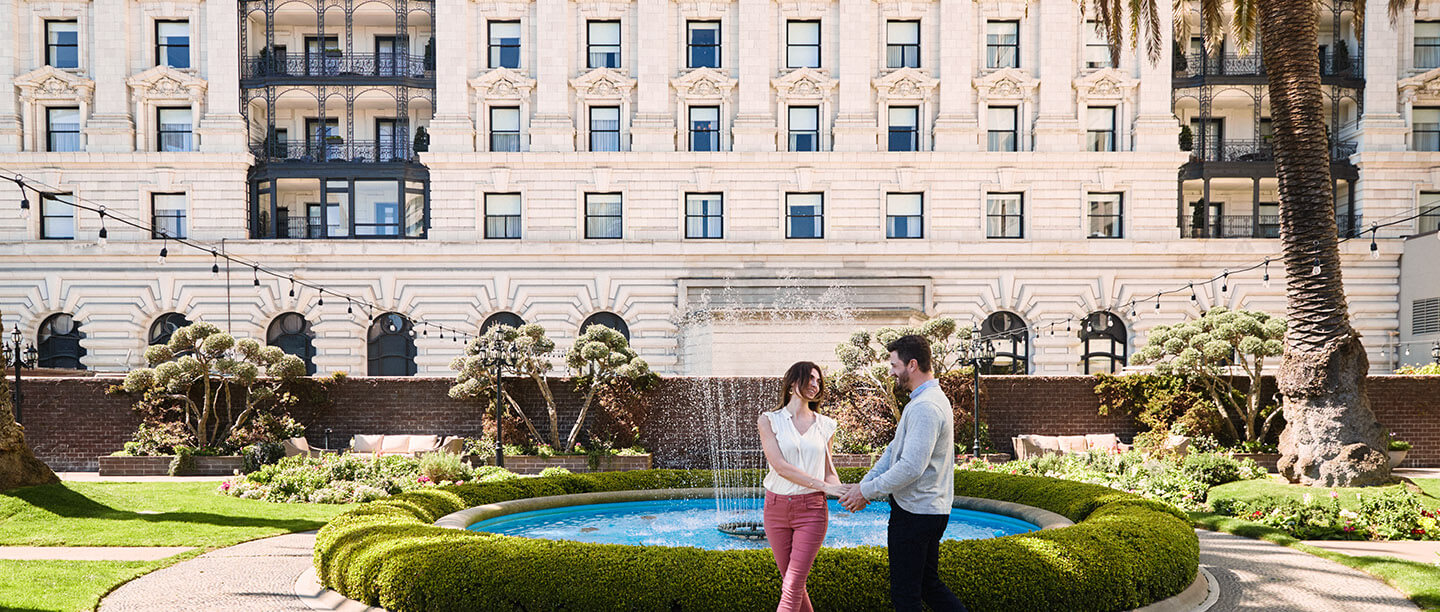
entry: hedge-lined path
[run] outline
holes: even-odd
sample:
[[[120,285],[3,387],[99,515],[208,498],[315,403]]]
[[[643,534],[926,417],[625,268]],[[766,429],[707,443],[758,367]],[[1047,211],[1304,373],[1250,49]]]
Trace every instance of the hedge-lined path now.
[[[1224,533],[1197,530],[1200,546],[1199,562],[1218,580],[1220,594],[1211,612],[1249,611],[1282,612],[1383,612],[1420,610],[1413,602],[1375,577],[1328,560],[1272,543]]]
[[[178,554],[194,550],[194,547],[147,547],[95,546],[0,546],[0,560],[51,560],[74,561],[157,561]]]
[[[1219,598],[1209,611],[1322,612],[1326,611],[1365,612],[1413,611],[1420,609],[1405,597],[1372,576],[1308,554],[1274,544],[1228,534],[1197,530],[1200,541],[1200,562],[1220,584]],[[310,567],[315,535],[311,532],[270,537],[215,551],[141,577],[117,589],[101,602],[100,612],[222,610],[287,611],[302,612],[313,611],[295,593],[296,580]]]

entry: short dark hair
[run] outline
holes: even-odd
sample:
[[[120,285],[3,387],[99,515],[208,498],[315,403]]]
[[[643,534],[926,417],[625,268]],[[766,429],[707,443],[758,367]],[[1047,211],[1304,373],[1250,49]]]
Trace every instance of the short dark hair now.
[[[920,371],[929,373],[931,369],[932,354],[929,341],[921,336],[912,334],[903,336],[892,341],[886,345],[886,350],[895,353],[905,365],[911,360],[915,360]]]

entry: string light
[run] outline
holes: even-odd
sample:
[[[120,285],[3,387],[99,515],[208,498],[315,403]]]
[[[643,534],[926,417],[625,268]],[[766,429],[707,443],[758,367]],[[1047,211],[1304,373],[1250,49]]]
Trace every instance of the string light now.
[[[1376,226],[1372,225],[1371,232],[1372,238],[1369,249],[1370,251],[1370,257],[1373,259],[1379,259],[1380,254],[1376,240],[1377,228]]]
[[[288,293],[288,297],[295,298],[295,281],[294,277],[289,277],[290,285]]]
[[[162,248],[159,253],[157,260],[159,265],[164,265],[168,256],[168,237],[162,231]]]
[[[1320,261],[1318,257],[1314,259],[1314,261],[1311,273],[1314,276],[1318,276],[1322,274],[1322,269]]]
[[[317,301],[317,306],[323,306],[324,304],[323,296],[325,292],[324,289],[319,289],[319,297]]]
[[[97,239],[98,246],[104,248],[108,242],[108,231],[105,225],[105,218],[106,214],[103,205],[98,212],[101,225]]]
[[[260,286],[260,282],[258,278],[258,270],[259,272],[258,266],[252,266],[254,273],[254,279],[253,284],[256,288]]]
[[[1267,258],[1264,262],[1264,267],[1263,284],[1266,289],[1271,288],[1271,283],[1270,276],[1268,270],[1268,265],[1270,260]]]
[[[1227,269],[1222,275],[1222,279],[1221,292],[1225,294],[1228,290],[1228,277],[1229,273]]]
[[[17,177],[12,179],[21,191],[20,212],[23,219],[28,220],[30,215],[31,205],[26,191],[27,187],[23,180]]]
[[[212,249],[212,262],[211,275],[212,279],[218,278],[220,270],[218,264],[218,253]]]
[[[1194,288],[1193,283],[1189,283],[1189,287],[1191,291],[1190,301],[1194,304],[1198,303],[1198,296]]]

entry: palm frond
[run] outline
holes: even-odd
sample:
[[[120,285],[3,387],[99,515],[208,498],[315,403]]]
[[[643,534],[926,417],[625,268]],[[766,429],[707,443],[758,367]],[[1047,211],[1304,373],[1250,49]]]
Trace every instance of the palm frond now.
[[[1174,40],[1176,45],[1182,45],[1187,44],[1191,34],[1191,29],[1188,17],[1189,9],[1189,0],[1172,0],[1172,16],[1174,24]],[[1181,50],[1186,47],[1180,46]]]
[[[1232,33],[1240,54],[1249,54],[1258,40],[1258,5],[1256,0],[1233,0],[1232,13]]]
[[[1205,51],[1209,55],[1215,55],[1222,51],[1224,38],[1227,28],[1227,22],[1225,18],[1224,0],[1199,0]]]

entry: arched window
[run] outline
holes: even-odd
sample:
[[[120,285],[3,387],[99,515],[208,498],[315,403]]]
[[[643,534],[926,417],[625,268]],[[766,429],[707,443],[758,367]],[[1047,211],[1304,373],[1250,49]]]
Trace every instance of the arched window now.
[[[482,335],[491,328],[498,325],[504,325],[516,328],[525,325],[525,321],[518,315],[512,312],[504,311],[500,311],[489,316],[483,323],[480,330]]]
[[[38,334],[38,367],[64,369],[87,370],[86,366],[81,363],[81,358],[87,354],[86,349],[81,346],[80,342],[86,335],[79,330],[79,325],[70,314],[60,313],[49,316],[41,325]]]
[[[149,345],[168,344],[172,335],[177,329],[191,325],[191,321],[181,314],[172,312],[164,314],[157,318],[150,328],[149,335]]]
[[[1119,317],[1111,313],[1102,311],[1088,314],[1081,325],[1080,336],[1082,344],[1082,363],[1086,374],[1103,372],[1118,373],[1127,362],[1127,343],[1128,339],[1126,327]]]
[[[305,362],[307,375],[313,375],[317,372],[313,360],[315,353],[313,342],[314,334],[308,321],[300,313],[288,312],[282,314],[274,319],[267,330],[267,344],[279,348],[286,353],[298,357]]]
[[[580,332],[583,336],[587,328],[593,325],[599,325],[608,327],[618,332],[625,337],[627,341],[630,339],[630,332],[626,323],[619,315],[609,312],[602,311],[594,314],[585,319],[580,328]]]
[[[989,373],[996,374],[1028,374],[1029,331],[1026,322],[1019,316],[1011,312],[1002,311],[993,313],[986,318],[980,328],[981,336],[991,340],[996,350],[996,356]]]
[[[406,317],[392,311],[378,316],[370,327],[368,335],[368,374],[372,376],[411,376],[417,374],[415,335],[412,322]]]

